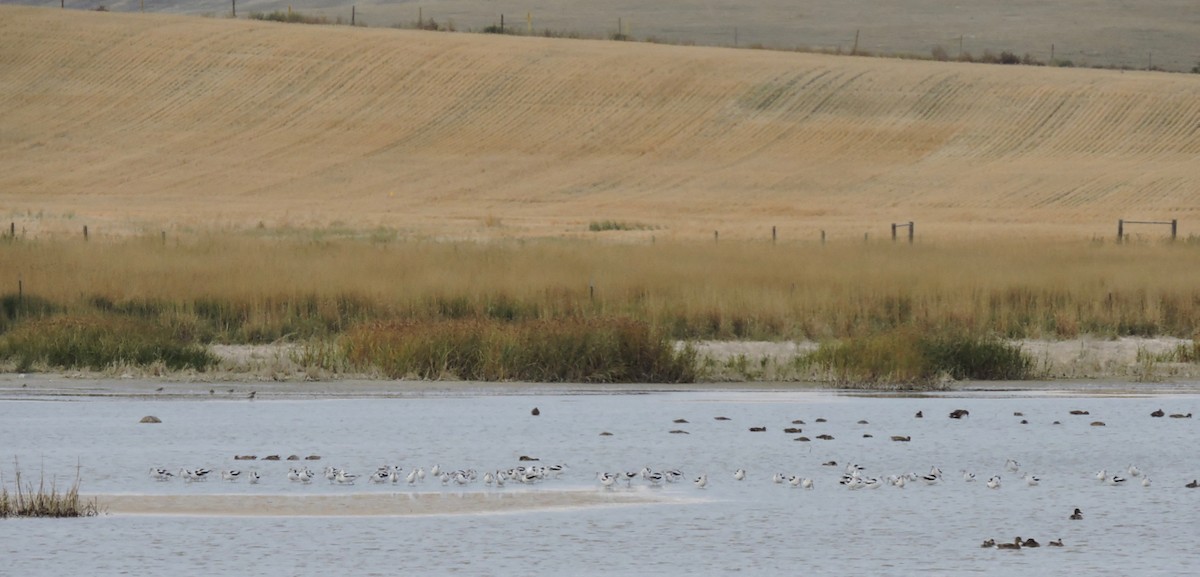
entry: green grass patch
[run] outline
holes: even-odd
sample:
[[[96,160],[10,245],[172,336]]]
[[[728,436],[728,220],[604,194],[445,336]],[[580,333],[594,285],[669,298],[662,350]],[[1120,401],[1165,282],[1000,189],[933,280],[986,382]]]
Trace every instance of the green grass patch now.
[[[956,332],[931,333],[910,329],[898,329],[877,334],[821,344],[819,349],[807,357],[806,361],[827,372],[834,381],[849,385],[868,385],[931,386],[944,379],[995,380],[1017,380],[1028,378],[1033,368],[1033,360],[1023,353],[1019,347],[993,337],[964,334]]]
[[[481,319],[416,323],[382,323],[366,325],[350,331],[343,339],[343,349],[350,365],[364,369],[375,369],[392,378],[451,379],[506,381],[614,383],[619,382],[691,382],[695,380],[695,352],[689,348],[677,351],[673,342],[643,322],[615,319],[503,322],[492,319]]]
[[[145,366],[160,363],[170,370],[192,369],[202,371],[218,361],[205,347],[181,339],[167,327],[141,320],[110,315],[85,315],[41,318],[21,323],[0,337],[0,359],[15,363],[17,371],[29,371],[37,367],[102,370],[113,366],[128,365]]]

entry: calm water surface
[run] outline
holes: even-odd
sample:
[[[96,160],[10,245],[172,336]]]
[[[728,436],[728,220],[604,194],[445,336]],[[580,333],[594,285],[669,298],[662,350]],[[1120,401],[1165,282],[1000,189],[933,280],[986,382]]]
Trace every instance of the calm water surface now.
[[[797,573],[804,575],[1052,574],[1177,575],[1200,572],[1200,492],[1183,485],[1200,474],[1197,419],[1149,418],[1149,412],[1200,413],[1200,395],[1074,396],[1070,393],[966,393],[918,396],[859,396],[827,392],[736,392],[619,394],[421,396],[389,399],[231,401],[68,398],[0,401],[0,473],[11,492],[14,456],[27,478],[41,472],[67,485],[80,463],[84,492],[145,494],[348,494],[358,492],[496,492],[480,483],[461,487],[431,482],[416,486],[304,486],[286,481],[287,462],[233,461],[234,454],[323,455],[317,466],[334,465],[365,475],[381,464],[487,470],[514,467],[522,454],[569,466],[561,480],[500,491],[602,490],[594,478],[597,471],[680,468],[689,480],[654,489],[642,480],[618,491],[656,491],[666,503],[485,514],[390,517],[255,517],[110,515],[80,520],[0,520],[0,554],[21,576],[138,574],[389,575],[429,572],[457,574],[690,575]],[[153,482],[146,472],[152,466],[258,469],[262,484]],[[869,477],[943,469],[943,483],[851,491],[837,483],[846,463],[860,463]],[[1045,542],[1061,537],[1066,547],[1003,551],[979,548],[982,539],[1010,540],[1017,535]],[[1153,485],[1108,486],[1093,478],[1100,468],[1126,475],[1134,463],[1153,479]],[[817,485],[811,492],[770,481],[775,472],[811,477]],[[1033,488],[1003,466],[1009,457],[1042,480]],[[797,426],[813,441],[800,443],[782,429]],[[706,472],[711,484],[701,491],[689,481]],[[137,424],[148,413],[162,418],[161,425]],[[989,491],[984,482],[1001,474],[1002,488]],[[951,421],[948,412],[968,408],[970,417]],[[1086,512],[1084,521],[1067,520],[1075,506]],[[959,471],[973,471],[980,480],[967,484]],[[737,468],[748,470],[746,481],[732,479]],[[891,442],[891,435],[911,435],[911,442]]]

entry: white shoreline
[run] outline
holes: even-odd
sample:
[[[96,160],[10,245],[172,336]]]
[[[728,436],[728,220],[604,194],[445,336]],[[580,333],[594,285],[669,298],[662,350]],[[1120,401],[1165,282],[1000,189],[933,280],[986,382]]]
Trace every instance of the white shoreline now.
[[[695,502],[695,499],[675,499],[647,492],[618,492],[595,489],[508,491],[449,493],[378,493],[343,495],[227,494],[188,495],[132,494],[80,494],[82,500],[95,500],[102,514],[126,516],[317,517],[390,517],[498,514],[569,510],[573,509]]]

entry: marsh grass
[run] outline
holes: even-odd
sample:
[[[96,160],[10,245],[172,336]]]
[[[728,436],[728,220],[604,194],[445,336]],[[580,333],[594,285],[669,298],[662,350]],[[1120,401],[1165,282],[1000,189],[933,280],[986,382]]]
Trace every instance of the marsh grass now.
[[[28,321],[0,336],[0,357],[15,362],[17,371],[25,372],[38,367],[84,368],[99,370],[124,364],[144,366],[160,363],[170,370],[192,369],[202,371],[216,362],[216,358],[202,346],[187,342],[163,327],[150,322],[110,315],[86,315],[48,317]]]
[[[201,369],[211,363],[193,344],[332,343],[385,325],[410,336],[428,330],[428,339],[463,339],[464,326],[477,327],[482,335],[511,330],[506,338],[524,348],[545,345],[518,335],[532,326],[606,327],[616,319],[637,324],[663,339],[856,341],[851,350],[867,359],[899,333],[955,336],[969,346],[979,334],[1000,339],[1153,336],[1192,337],[1200,323],[1200,267],[1195,267],[1195,244],[993,241],[932,244],[855,243],[675,242],[641,244],[567,240],[502,240],[490,242],[435,242],[366,237],[356,231],[271,235],[268,229],[239,234],[181,236],[171,245],[156,239],[95,240],[87,243],[51,239],[0,243],[0,286],[14,287],[22,278],[24,294],[0,296],[0,361],[95,367],[118,362],[158,362]],[[347,365],[336,347],[307,345],[306,365],[337,373]],[[905,366],[903,359],[941,355],[917,350],[865,374],[926,375],[924,365]],[[943,362],[938,367],[969,378],[993,378],[974,365]],[[463,375],[492,375],[498,378],[533,378],[534,370],[467,370]],[[444,366],[429,360],[416,373],[438,379]],[[968,358],[985,350],[948,351],[941,358]],[[609,378],[593,367],[588,378]],[[549,379],[565,373],[546,370]]]
[[[17,517],[49,517],[58,518],[94,516],[98,514],[98,507],[95,500],[82,500],[79,495],[80,479],[77,466],[76,478],[66,491],[60,492],[55,481],[51,480],[48,488],[44,474],[40,476],[36,487],[31,483],[24,483],[19,467],[14,460],[15,493],[10,493],[7,487],[0,487],[0,518]]]
[[[459,380],[608,383],[627,382],[691,382],[695,380],[695,352],[688,347],[678,351],[671,341],[642,323],[626,319],[578,319],[569,321],[524,321],[511,323],[489,320],[446,321],[429,324],[409,323],[382,323],[360,327],[349,332],[344,339],[345,356],[352,366],[377,369],[390,378],[452,379]]]
[[[833,381],[844,384],[883,384],[927,386],[946,379],[995,380],[1019,380],[1029,377],[1035,362],[1017,346],[992,338],[959,332],[931,333],[901,329],[879,334],[825,343],[816,351],[807,356],[806,361],[827,373]]]

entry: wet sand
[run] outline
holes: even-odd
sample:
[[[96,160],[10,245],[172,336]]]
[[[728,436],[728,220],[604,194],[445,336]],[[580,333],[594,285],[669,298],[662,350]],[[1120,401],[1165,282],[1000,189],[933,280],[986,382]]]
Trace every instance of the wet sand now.
[[[506,513],[571,508],[667,503],[671,500],[646,492],[618,492],[593,490],[440,493],[404,493],[333,495],[80,495],[86,499],[95,498],[100,510],[108,514],[126,515],[299,516],[401,516]]]

